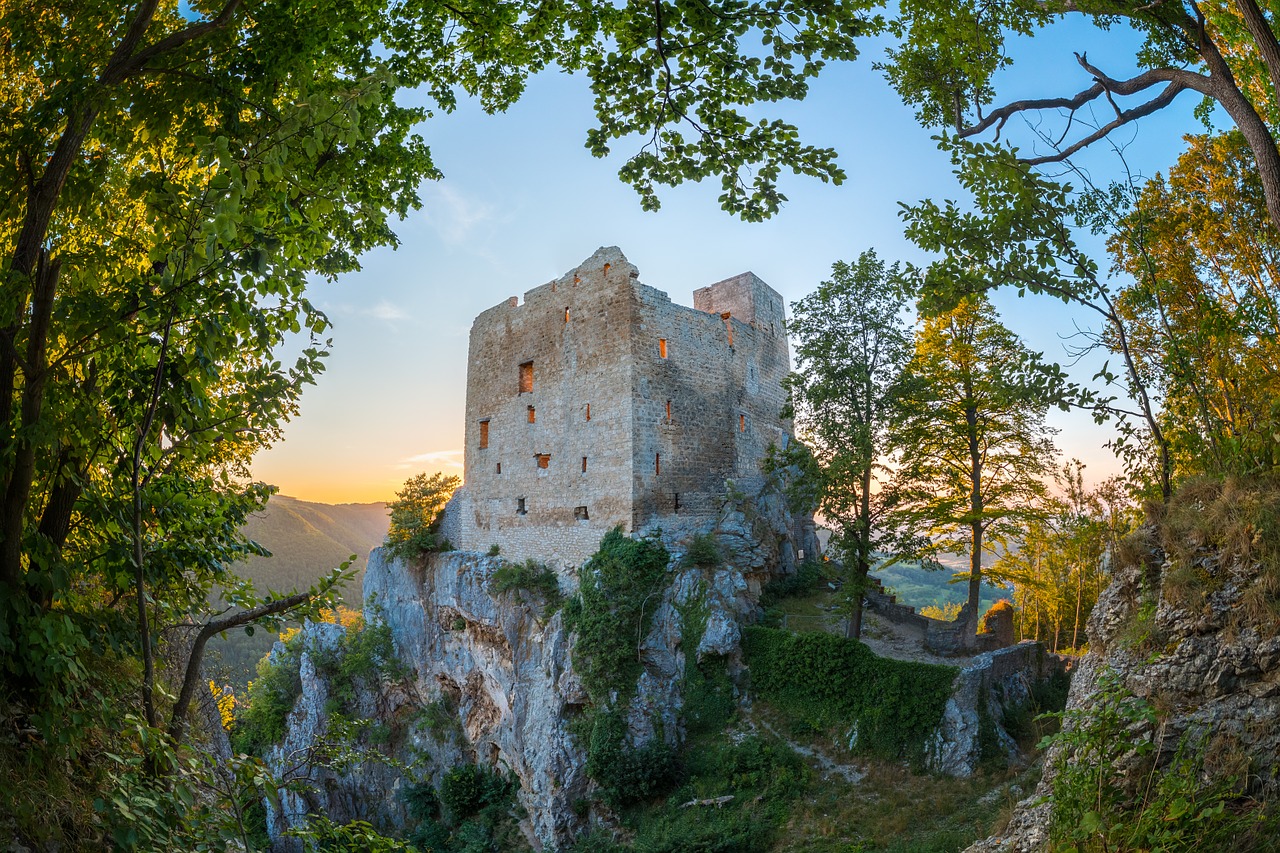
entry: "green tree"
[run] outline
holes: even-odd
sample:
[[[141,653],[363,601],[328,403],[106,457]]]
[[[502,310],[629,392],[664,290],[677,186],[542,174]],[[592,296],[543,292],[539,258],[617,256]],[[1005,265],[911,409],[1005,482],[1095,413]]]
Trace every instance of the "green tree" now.
[[[389,502],[390,526],[384,544],[391,553],[402,558],[414,557],[447,546],[448,542],[440,538],[438,530],[439,515],[461,482],[458,476],[446,476],[438,472],[429,476],[423,473],[409,479],[397,494],[397,500]]]
[[[796,338],[796,371],[785,380],[790,399],[788,415],[794,416],[797,432],[813,459],[809,471],[815,482],[817,509],[834,532],[830,545],[846,566],[845,588],[849,614],[848,637],[860,637],[863,592],[876,550],[880,547],[880,521],[885,509],[877,475],[884,470],[879,460],[888,455],[888,426],[893,409],[898,379],[911,354],[911,338],[904,314],[908,303],[896,265],[886,268],[873,251],[866,251],[852,265],[841,261],[833,265],[831,280],[821,283],[814,293],[793,304],[789,330]],[[796,449],[791,455],[803,462]]]
[[[1083,344],[1074,345],[1076,356],[1095,348],[1109,349],[1120,358],[1121,369],[1113,371],[1108,360],[1093,378],[1104,383],[1101,391],[1066,383],[1062,372],[1041,364],[1037,370],[1058,389],[1054,396],[1058,405],[1076,405],[1091,411],[1099,423],[1116,417],[1118,435],[1108,444],[1123,460],[1130,477],[1154,487],[1165,501],[1172,491],[1172,454],[1159,414],[1159,402],[1151,391],[1152,377],[1143,364],[1128,321],[1119,304],[1123,283],[1110,280],[1077,241],[1077,230],[1107,233],[1117,225],[1116,213],[1129,209],[1130,186],[1117,184],[1076,195],[1069,186],[1044,177],[997,146],[950,143],[959,183],[972,195],[973,205],[927,200],[903,209],[907,237],[921,247],[940,256],[920,271],[920,301],[924,311],[946,311],[967,295],[982,294],[998,286],[1015,287],[1020,296],[1028,292],[1084,307],[1101,321],[1101,330],[1079,329]],[[1121,385],[1128,402],[1107,392],[1116,384]]]
[[[915,542],[914,553],[926,557],[945,551],[969,553],[967,635],[976,635],[984,554],[993,539],[1013,534],[1021,523],[1037,514],[1035,507],[1047,492],[1042,478],[1050,472],[1054,450],[1044,418],[1048,406],[1044,376],[1036,359],[1000,321],[985,298],[970,296],[951,311],[924,319],[915,338],[915,352],[907,368],[892,428],[892,442],[900,456],[889,496],[892,525]]]
[[[1215,136],[1188,137],[1189,148],[1167,174],[1146,182],[1109,237],[1108,247],[1119,269],[1133,278],[1120,294],[1116,309],[1129,325],[1138,367],[1148,375],[1161,406],[1160,419],[1171,446],[1174,470],[1182,474],[1250,474],[1280,467],[1280,301],[1277,230],[1267,219],[1259,180],[1243,138],[1237,132]]]
[[[1024,160],[1029,165],[1064,161],[1077,151],[1165,107],[1184,91],[1196,92],[1204,98],[1198,113],[1207,121],[1213,105],[1221,106],[1249,145],[1272,224],[1280,227],[1280,154],[1274,129],[1280,121],[1277,87],[1280,82],[1280,45],[1272,28],[1273,5],[1248,0],[1206,5],[1188,0],[1161,3],[1131,2],[988,0],[910,0],[900,5],[898,17],[889,26],[901,38],[885,67],[890,80],[926,126],[952,128],[960,139],[992,134],[997,138],[1010,120],[1024,115],[1036,118],[1045,111],[1065,111],[1067,120],[1061,134],[1043,134],[1053,153]],[[994,76],[1014,63],[1009,38],[1033,34],[1072,16],[1082,16],[1104,31],[1125,23],[1144,37],[1134,57],[1138,73],[1119,80],[1078,52],[1076,59],[1090,81],[1075,94],[1060,92],[1020,99],[995,107]],[[1108,119],[1080,121],[1077,113],[1097,105],[1108,111]],[[1119,100],[1131,96],[1142,99],[1136,104]],[[1067,139],[1077,129],[1081,136]]]

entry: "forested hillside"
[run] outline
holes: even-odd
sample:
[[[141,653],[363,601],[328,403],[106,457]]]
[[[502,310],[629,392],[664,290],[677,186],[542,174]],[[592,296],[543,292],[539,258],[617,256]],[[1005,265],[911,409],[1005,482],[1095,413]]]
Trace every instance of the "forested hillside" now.
[[[237,574],[252,581],[259,591],[284,591],[309,588],[333,568],[354,555],[355,578],[343,589],[342,599],[348,606],[358,610],[362,606],[361,589],[365,564],[370,550],[383,542],[388,526],[386,503],[346,504],[333,505],[309,502],[282,495],[274,495],[263,510],[250,516],[242,529],[244,534],[268,550],[272,556],[252,556],[234,567]],[[251,636],[241,631],[233,631],[210,642],[210,672],[221,682],[240,688],[252,677],[256,662],[269,651],[276,635],[271,632],[256,632]]]

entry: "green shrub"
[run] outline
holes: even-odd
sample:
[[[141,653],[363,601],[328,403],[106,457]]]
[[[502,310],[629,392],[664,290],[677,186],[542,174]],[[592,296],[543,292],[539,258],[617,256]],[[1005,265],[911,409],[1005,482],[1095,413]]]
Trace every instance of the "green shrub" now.
[[[625,721],[618,710],[599,710],[593,715],[592,728],[588,744],[586,771],[601,787],[601,797],[609,806],[617,807],[648,800],[667,790],[680,778],[680,767],[674,752],[664,741],[660,732],[644,747],[634,747],[628,741]]]
[[[528,849],[518,828],[518,816],[512,808],[517,787],[514,777],[507,777],[486,767],[469,764],[453,768],[443,778],[438,792],[426,781],[407,786],[403,795],[413,826],[408,839],[422,849],[434,853],[484,853]]]
[[[633,848],[638,853],[684,853],[691,850],[712,853],[762,853],[773,848],[778,828],[787,820],[790,802],[805,788],[810,773],[798,756],[785,747],[752,735],[736,744],[720,739],[705,739],[688,752],[688,781],[659,809],[638,822]],[[727,796],[732,798],[717,805],[695,804],[703,800],[713,800]]]
[[[603,706],[615,690],[620,704],[629,700],[641,671],[637,653],[638,643],[648,631],[661,594],[668,581],[667,570],[669,554],[659,541],[629,539],[618,526],[604,536],[599,550],[582,569],[579,596],[566,610],[566,624],[577,636],[573,663],[595,705]]]
[[[425,474],[417,475],[406,482],[402,490],[397,493],[397,500],[388,504],[390,515],[390,527],[383,546],[395,557],[410,558],[434,551],[452,550],[450,544],[439,536],[438,527],[439,515],[461,482],[460,478],[436,473],[429,477]]]
[[[496,596],[521,591],[528,591],[541,598],[545,605],[544,613],[548,615],[558,609],[563,600],[558,578],[554,570],[544,564],[529,558],[523,563],[503,563],[493,574],[489,583],[490,593]]]
[[[703,568],[715,568],[721,565],[724,560],[723,549],[717,537],[713,532],[694,534],[689,541],[683,561],[685,565]]]
[[[264,657],[257,664],[257,678],[249,682],[247,701],[238,707],[232,734],[233,747],[237,752],[260,755],[266,747],[281,742],[286,730],[286,719],[301,692],[300,663],[302,641],[300,633],[285,644],[283,653]]]
[[[439,793],[440,799],[454,821],[461,822],[477,814],[485,807],[507,801],[515,791],[512,781],[486,767],[472,764],[452,768],[442,780]]]
[[[1058,851],[1215,850],[1262,850],[1263,839],[1275,839],[1276,821],[1244,797],[1244,780],[1206,772],[1204,742],[1183,738],[1171,760],[1163,762],[1152,733],[1160,729],[1159,716],[1147,701],[1130,693],[1112,672],[1103,672],[1097,693],[1087,709],[1069,712],[1062,731],[1045,739],[1043,746],[1061,745],[1056,762],[1050,835]]]
[[[326,817],[318,815],[309,815],[306,827],[289,830],[286,834],[301,840],[304,853],[419,853],[414,847],[404,842],[381,835],[366,821],[353,821],[344,825],[334,823]]]
[[[407,672],[396,656],[394,642],[389,625],[381,621],[358,628],[347,629],[334,647],[317,648],[311,653],[317,669],[327,680],[330,697],[326,709],[330,713],[348,712],[353,710],[360,686],[384,677],[403,677]]]
[[[743,631],[743,647],[754,693],[800,721],[824,731],[837,726],[847,729],[856,726],[857,738],[853,746],[857,751],[893,760],[922,758],[925,741],[939,724],[958,669],[953,667],[880,658],[860,642],[824,633],[797,634],[753,625]]]
[[[813,592],[822,580],[821,566],[817,562],[805,561],[798,566],[796,572],[780,576],[770,581],[762,590],[759,605],[767,610],[781,600],[786,598],[803,596]]]

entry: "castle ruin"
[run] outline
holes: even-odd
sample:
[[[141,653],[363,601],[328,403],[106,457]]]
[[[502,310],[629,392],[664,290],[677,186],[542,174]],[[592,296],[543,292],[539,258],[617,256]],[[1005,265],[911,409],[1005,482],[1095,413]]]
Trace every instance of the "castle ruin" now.
[[[761,463],[770,445],[784,446],[792,437],[792,424],[779,416],[785,401],[782,382],[790,369],[783,298],[750,271],[695,291],[693,308],[672,303],[667,294],[638,282],[638,271],[616,247],[602,248],[566,275],[486,310],[475,319],[470,335],[466,408],[464,481],[442,518],[442,533],[458,549],[483,552],[496,544],[507,559],[533,558],[579,564],[596,551],[603,534],[619,524],[627,533],[659,526],[667,533],[709,529],[724,510],[727,479],[748,493],[762,485]]]

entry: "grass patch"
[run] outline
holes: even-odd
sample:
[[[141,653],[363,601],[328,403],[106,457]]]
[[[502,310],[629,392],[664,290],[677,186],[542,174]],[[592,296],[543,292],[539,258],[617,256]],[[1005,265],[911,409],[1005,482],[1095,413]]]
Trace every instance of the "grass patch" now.
[[[1240,596],[1240,606],[1233,609],[1229,629],[1251,626],[1271,637],[1280,631],[1280,540],[1280,483],[1273,477],[1194,478],[1182,485],[1171,499],[1160,518],[1160,542],[1171,564],[1163,582],[1163,595],[1172,605],[1194,611],[1205,607],[1210,596],[1224,587],[1232,568],[1249,567],[1257,570],[1234,574],[1248,578],[1249,584]]]
[[[1007,781],[1003,778],[979,777],[968,779],[914,775],[901,765],[872,761],[866,765],[866,776],[855,785],[836,778],[814,780],[796,800],[781,834],[784,839],[771,848],[776,853],[958,853],[980,838],[986,837],[1007,821],[1018,795],[1008,793],[992,794],[995,785]],[[1039,768],[1016,778],[1022,789],[1033,788]]]

